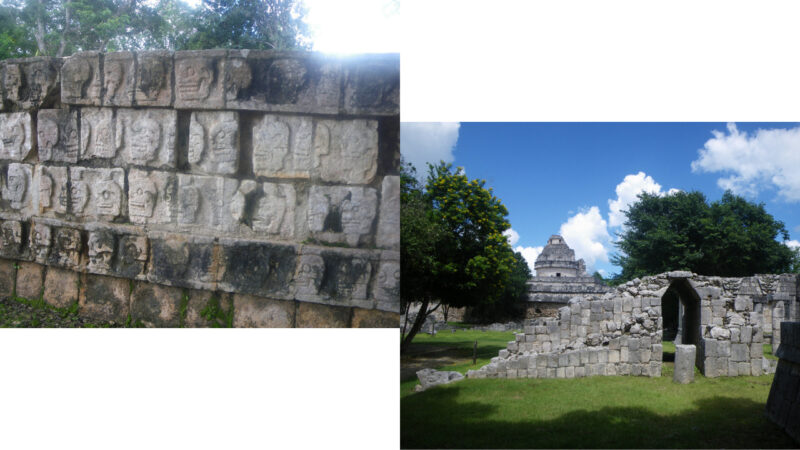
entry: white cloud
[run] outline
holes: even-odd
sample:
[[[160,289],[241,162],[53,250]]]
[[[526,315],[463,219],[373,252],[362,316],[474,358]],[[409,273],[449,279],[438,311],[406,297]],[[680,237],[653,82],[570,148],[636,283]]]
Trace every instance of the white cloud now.
[[[636,174],[630,174],[625,176],[622,182],[616,186],[617,200],[608,199],[609,209],[609,226],[614,227],[623,225],[626,219],[624,213],[630,205],[638,200],[638,195],[643,192],[660,195],[662,194],[661,185],[655,182],[653,178],[640,171]],[[677,189],[670,189],[668,193],[671,194],[677,191]]]
[[[519,234],[514,230],[510,228],[504,232],[503,231],[503,235],[507,237],[509,244],[509,245],[513,247],[519,240]]]
[[[608,250],[607,246],[610,240],[610,236],[607,229],[607,222],[603,219],[597,206],[593,206],[587,210],[578,213],[569,218],[560,228],[560,233],[564,238],[567,244],[575,251],[576,259],[584,258],[589,274],[593,271],[595,264],[598,260],[608,262]]]
[[[788,240],[784,242],[784,244],[793,249],[795,249],[800,248],[800,241],[796,240]]]
[[[514,250],[522,254],[528,265],[530,269],[532,274],[535,275],[535,271],[534,266],[536,259],[542,251],[544,247],[543,246],[533,247],[529,247],[517,246]]]
[[[413,164],[417,171],[419,177],[424,179],[427,173],[426,163],[436,164],[441,160],[449,163],[454,160],[453,151],[458,139],[460,123],[434,122],[419,123],[415,122],[401,122],[401,152],[404,159]]]
[[[717,179],[717,185],[724,189],[729,189],[738,194],[753,196],[768,188],[776,188],[780,196],[789,202],[800,201],[800,155],[800,128],[757,130],[754,135],[739,131],[734,123],[728,123],[727,128],[728,134],[716,130],[712,132],[714,138],[707,141],[702,149],[698,150],[699,158],[691,163],[692,172],[726,173],[730,176]]]

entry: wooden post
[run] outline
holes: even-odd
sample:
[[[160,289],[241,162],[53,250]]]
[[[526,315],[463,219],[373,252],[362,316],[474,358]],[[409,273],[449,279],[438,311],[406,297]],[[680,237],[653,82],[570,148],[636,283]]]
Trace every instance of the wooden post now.
[[[477,340],[475,340],[473,350],[473,365],[476,365],[477,353],[477,344],[478,346]]]

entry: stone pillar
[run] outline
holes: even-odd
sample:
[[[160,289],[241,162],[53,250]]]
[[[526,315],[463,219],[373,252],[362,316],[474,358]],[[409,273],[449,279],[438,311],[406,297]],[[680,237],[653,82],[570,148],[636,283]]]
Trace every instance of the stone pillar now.
[[[678,325],[676,337],[674,342],[677,344],[683,343],[684,324],[685,320],[684,315],[684,308],[683,303],[679,297],[678,299]]]
[[[782,322],[781,327],[782,342],[775,354],[780,358],[768,398],[766,409],[767,417],[788,433],[794,440],[800,444],[800,322]]]
[[[674,346],[676,347],[673,381],[682,384],[692,383],[694,379],[694,370],[696,355],[696,349],[695,345],[679,345]]]

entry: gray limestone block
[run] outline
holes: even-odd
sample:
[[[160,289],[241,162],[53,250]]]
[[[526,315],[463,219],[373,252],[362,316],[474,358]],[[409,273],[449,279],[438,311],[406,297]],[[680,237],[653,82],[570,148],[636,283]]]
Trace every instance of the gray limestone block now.
[[[131,168],[128,172],[128,215],[132,223],[141,224],[165,224],[174,222],[177,211],[176,197],[178,184],[178,177],[171,172],[153,171],[147,171]]]
[[[568,353],[567,358],[568,356],[568,365],[571,366],[576,366],[580,365],[580,354],[577,350],[572,352]]]
[[[0,63],[0,70],[4,87],[2,90],[3,96],[0,103],[6,102],[6,106],[10,109],[35,110],[45,108],[52,108],[58,105],[60,88],[60,70],[63,63],[62,58],[46,57],[35,57],[31,58],[8,59]]]
[[[529,367],[529,356],[525,355],[520,355],[517,359],[517,368],[527,370]]]
[[[368,251],[347,249],[330,249],[319,247],[304,246],[298,250],[297,266],[292,279],[292,288],[295,300],[372,308],[375,301],[374,296],[368,292],[373,272],[373,262],[374,254]],[[393,292],[400,287],[393,283],[396,278],[392,277],[378,285],[385,292]],[[391,302],[386,297],[378,304],[388,309],[391,303],[396,310],[398,302]],[[280,283],[276,283],[276,289]]]
[[[750,344],[750,354],[751,358],[755,360],[756,359],[760,360],[760,359],[763,355],[763,344],[759,342],[760,343],[754,343]]]
[[[508,370],[512,370],[517,371],[520,367],[519,359],[515,358],[511,359],[509,359],[507,363],[507,368]]]
[[[377,273],[374,279],[372,291],[374,297],[377,301],[377,308],[383,310],[396,312],[399,311],[400,299],[400,281],[401,273],[399,252],[387,251],[382,251],[378,265]],[[526,344],[526,349],[530,350],[530,344]],[[527,338],[533,337],[527,334]]]
[[[177,163],[176,149],[177,115],[176,110],[158,109],[118,109],[114,128],[116,133],[115,138],[120,156],[117,163],[135,166],[143,166],[163,168],[174,168]]]
[[[748,359],[748,361],[738,363],[738,374],[741,376],[750,376],[752,371],[751,367],[751,363]]]
[[[319,302],[332,297],[331,303],[345,304],[342,297],[352,297],[355,290],[360,298],[366,298],[366,287],[368,283],[368,276],[364,277],[363,272],[371,267],[368,261],[357,262],[345,257],[340,258],[335,254],[319,253],[314,260],[306,259],[307,270],[297,271],[299,247],[294,245],[253,242],[227,238],[219,240],[220,250],[219,288],[229,292],[238,292],[285,300],[294,299],[294,291],[302,291],[301,299]],[[346,274],[353,278],[344,280],[340,271],[349,267],[354,272]],[[349,291],[341,284],[351,281],[348,285]],[[311,296],[315,290],[319,297]]]
[[[720,288],[716,287],[708,286],[700,287],[695,289],[699,297],[703,300],[711,299],[715,299],[719,298],[720,294]]]
[[[159,50],[153,51],[136,52],[135,56],[134,99],[135,104],[141,106],[171,106],[173,94],[172,80],[173,66],[173,57],[172,52]]]
[[[375,238],[375,243],[378,247],[395,249],[396,250],[400,248],[400,176],[388,176],[383,178],[381,185],[381,203],[378,213],[378,232]]]
[[[748,296],[739,295],[735,298],[734,305],[734,310],[739,312],[752,311],[753,309],[753,302],[752,297]]]
[[[631,375],[631,365],[627,363],[622,363],[618,365],[618,375]]]
[[[508,369],[507,372],[506,378],[510,379],[514,379],[518,378],[518,369]]]
[[[622,311],[625,312],[631,312],[633,307],[633,302],[631,298],[629,297],[624,297],[626,298],[622,298]]]
[[[210,290],[215,290],[217,286],[217,272],[220,264],[215,255],[213,238],[205,237],[151,232],[149,236],[151,256],[151,263],[147,277],[149,281],[168,285]],[[230,255],[223,246],[223,260],[227,262]],[[253,250],[257,252],[257,247],[253,246]],[[239,291],[245,293],[256,293],[250,292]],[[244,261],[238,263],[244,265]],[[253,280],[259,282],[264,280]]]
[[[196,111],[191,113],[189,129],[188,152],[187,160],[193,173],[231,175],[236,173],[240,164],[239,160],[240,150],[239,114],[234,111],[216,111],[212,112]],[[261,139],[257,140],[253,137],[254,153],[264,144]],[[256,175],[262,175],[257,169]]]
[[[650,350],[649,347],[645,347],[647,348],[640,349],[640,354],[641,362],[649,362],[651,359],[652,355]]]
[[[657,358],[658,360],[658,355],[662,355],[663,351],[663,349],[662,344],[652,344],[651,349],[653,357]]]
[[[731,345],[730,341],[722,340],[717,342],[717,354],[721,357],[726,357],[726,358],[731,356]]]
[[[364,59],[353,59],[345,65],[346,76],[344,94],[344,112],[348,114],[368,114],[395,115],[399,109],[400,78],[399,73],[399,55],[394,54]]]
[[[132,52],[122,51],[123,52],[107,53],[103,55],[103,82],[101,91],[102,103],[105,106],[132,106],[134,94],[134,73],[135,69],[134,56]]]
[[[365,187],[323,186],[312,186],[309,195],[308,228],[313,238],[328,243],[346,243],[351,246],[356,246],[367,241],[372,228],[372,223],[377,213],[377,194],[376,189]]]
[[[546,377],[549,378],[556,378],[557,374],[557,369],[555,368],[550,368],[550,367],[546,369]]]
[[[112,267],[114,275],[125,278],[132,279],[146,279],[146,267],[149,256],[149,241],[146,236],[125,234],[118,236],[117,241],[116,259]]]
[[[88,261],[86,267],[87,272],[91,273],[104,275],[112,273],[115,255],[117,248],[117,237],[111,230],[103,229],[97,229],[88,232],[87,249],[88,247]]]
[[[558,356],[558,363],[559,367],[566,367],[569,363],[569,356],[566,354],[562,354]]]
[[[378,150],[378,137],[377,122],[373,120],[351,120],[341,121],[322,120],[315,123],[315,148],[319,157],[319,176],[324,181],[351,184],[369,184],[374,178],[377,170]]]
[[[34,261],[40,264],[47,264],[48,257],[52,246],[53,236],[53,230],[51,226],[39,222],[31,223],[30,231],[29,244],[31,255]],[[4,244],[11,241],[4,236],[0,248],[1,250]],[[10,237],[13,239],[13,232]]]
[[[673,381],[683,384],[689,383],[694,380],[694,368],[696,356],[696,347],[693,345],[676,345],[675,362],[675,368],[673,377]]]
[[[76,229],[59,227],[52,231],[53,235],[52,247],[48,256],[48,265],[73,269],[79,269],[81,265],[81,253],[83,246],[83,240],[80,231]]]
[[[21,163],[10,163],[6,165],[0,165],[0,211],[4,217],[25,220],[35,213],[34,197],[39,193],[33,176],[33,166]]]
[[[588,353],[588,361],[591,365],[592,364],[598,363],[599,360],[598,355],[599,351],[595,350],[589,350]]]
[[[628,341],[628,347],[631,352],[634,352],[639,350],[640,344],[640,340],[636,338],[630,338]]]
[[[125,185],[125,172],[119,168],[111,169],[76,167],[70,167],[69,178],[71,187],[70,194],[70,212],[76,216],[102,220],[111,221],[124,214],[126,210],[127,196],[123,189]]]
[[[575,367],[573,366],[569,366],[565,368],[565,378],[575,378]]]
[[[707,325],[711,322],[712,312],[710,307],[702,307],[701,310],[701,314],[700,321],[703,326]]]
[[[566,368],[564,367],[558,367],[556,370],[556,378],[565,378],[566,376]]]
[[[578,366],[574,368],[575,374],[575,378],[582,378],[586,376],[586,368],[583,366]]]
[[[749,325],[742,327],[741,332],[741,336],[740,338],[742,343],[748,344],[753,341],[752,340],[753,332],[753,327]]]
[[[558,362],[559,359],[557,354],[548,354],[547,357],[547,367],[549,368],[553,368],[558,367]]]
[[[728,360],[728,367],[727,376],[739,376],[739,367],[738,362],[732,361],[733,360]],[[749,374],[749,369],[748,371],[748,376]]]
[[[30,258],[30,253],[29,249],[25,244],[27,236],[27,223],[13,220],[6,220],[0,223],[0,256],[9,259],[17,260],[22,259],[26,260]]]
[[[741,342],[741,331],[739,327],[738,327],[733,326],[729,328],[730,334],[730,339],[732,343],[737,343]]]
[[[639,376],[643,375],[643,369],[642,365],[637,363],[633,363],[632,365],[631,363],[631,375],[635,376]]]
[[[537,369],[544,369],[548,366],[549,357],[548,355],[538,354],[536,360],[536,365]]]
[[[450,383],[462,380],[464,376],[458,372],[452,371],[448,372],[431,369],[423,369],[417,372],[417,375],[423,390],[437,385]]]
[[[100,57],[100,53],[95,51],[77,52],[66,59],[61,69],[61,102],[65,104],[86,105],[101,105],[101,82],[102,78]]]
[[[610,350],[608,353],[608,362],[612,364],[616,364],[620,362],[620,350]]]
[[[598,362],[601,363],[607,363],[609,359],[608,350],[606,349],[602,349],[598,351]]]
[[[81,109],[80,142],[79,160],[86,160],[100,159],[111,160],[116,158],[122,145],[123,132],[119,128],[114,109],[110,108],[98,108],[88,107]]]
[[[643,362],[641,352],[638,350],[630,350],[628,356],[628,362],[635,363]]]
[[[652,361],[649,365],[649,376],[652,377],[660,377],[661,375],[661,371],[662,365],[660,361]]]
[[[761,376],[763,373],[763,366],[762,359],[760,356],[759,358],[755,358],[751,360],[751,366],[750,364],[751,372],[751,376]]]
[[[78,123],[78,115],[77,110],[63,109],[48,109],[39,111],[37,121],[38,151],[39,161],[44,162],[48,161],[74,163],[78,162],[79,146]]]
[[[733,362],[741,362],[746,361],[750,359],[749,352],[749,346],[746,344],[741,344],[735,343],[731,345],[731,353],[730,360]]]
[[[228,58],[225,62],[225,99],[227,109],[239,109],[282,112],[311,112],[325,114],[338,114],[341,99],[342,63],[340,59],[317,54],[310,56],[306,53],[296,52],[260,51],[245,50],[237,51],[233,50],[228,52]]]
[[[296,190],[293,184],[264,182],[259,184],[251,180],[239,180],[227,178],[223,180],[220,198],[223,199],[216,220],[216,228],[221,231],[226,231],[232,233],[250,234],[260,237],[266,237],[277,240],[295,241],[302,232],[304,213],[298,210],[304,209],[298,205]]]
[[[507,345],[508,350],[513,353],[517,353],[518,351],[518,345],[516,342],[512,341],[513,342],[509,342]]]
[[[203,50],[201,51],[179,51],[174,54],[175,74],[175,108],[212,109],[222,109],[225,103],[224,86],[226,50]]]
[[[4,113],[0,114],[0,160],[17,161],[22,161],[26,159],[30,153],[33,147],[34,138],[33,133],[33,127],[30,113],[26,112],[17,112],[13,113]]]
[[[183,295],[182,290],[178,288],[157,285],[145,282],[136,282],[131,296],[131,319],[135,322],[140,322],[148,327],[178,327],[180,323],[180,307]]]
[[[607,364],[601,362],[596,365],[595,374],[601,376],[606,376],[607,374]]]

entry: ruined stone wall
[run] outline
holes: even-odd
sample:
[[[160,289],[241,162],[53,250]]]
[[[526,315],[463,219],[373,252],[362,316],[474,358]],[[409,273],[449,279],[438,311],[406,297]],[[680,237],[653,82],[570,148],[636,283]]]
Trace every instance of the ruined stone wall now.
[[[763,367],[763,327],[762,312],[765,305],[778,305],[773,310],[774,323],[780,323],[779,308],[788,308],[797,302],[797,275],[761,275],[745,278],[729,278],[698,276],[687,272],[670,272],[629,282],[604,295],[579,295],[570,300],[569,305],[559,309],[557,317],[535,319],[489,364],[468,375],[475,377],[576,377],[595,375],[634,375],[659,376],[661,372],[664,326],[663,299],[671,292],[682,297],[691,318],[680,332],[682,336],[691,336],[697,348],[697,365],[705,376],[761,375]]]
[[[397,326],[399,303],[399,63],[398,55],[338,58],[302,52],[216,51],[81,53],[68,58],[31,58],[2,62],[2,111],[0,115],[0,229],[0,294],[39,298],[61,307],[79,300],[81,313],[104,320],[131,320],[154,326],[203,325],[186,317],[210,300],[233,307],[236,326]]]
[[[800,443],[800,322],[783,322],[782,325],[784,338],[777,350],[776,355],[780,358],[767,401],[766,412],[767,417],[787,432],[796,442]]]

